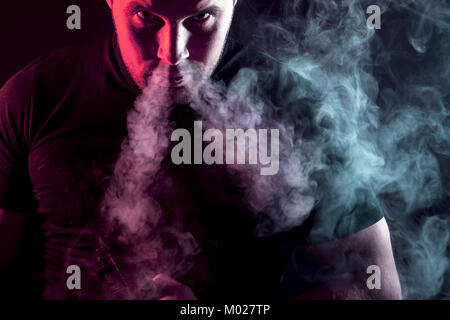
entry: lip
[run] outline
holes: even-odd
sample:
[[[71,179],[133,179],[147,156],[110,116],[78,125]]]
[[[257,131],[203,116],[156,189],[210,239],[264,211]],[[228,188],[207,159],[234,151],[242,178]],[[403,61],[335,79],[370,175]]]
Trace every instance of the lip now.
[[[172,73],[168,73],[167,76],[171,78],[174,77],[181,77],[184,75],[180,72],[170,72]]]
[[[155,82],[159,85],[166,87],[178,87],[183,85],[185,81],[185,77],[180,73],[171,73],[163,75],[155,73],[153,73],[153,78]]]
[[[167,77],[168,82],[176,84],[183,82],[184,78],[182,75],[169,75],[168,79]]]

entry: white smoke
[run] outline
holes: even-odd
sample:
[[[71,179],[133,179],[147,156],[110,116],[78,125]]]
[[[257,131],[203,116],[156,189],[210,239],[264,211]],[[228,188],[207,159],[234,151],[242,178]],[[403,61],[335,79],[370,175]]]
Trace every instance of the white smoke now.
[[[193,256],[198,252],[198,246],[190,233],[184,230],[181,221],[182,212],[175,212],[169,225],[161,225],[165,215],[158,201],[151,196],[149,190],[155,183],[162,188],[168,188],[171,182],[169,176],[160,176],[161,163],[167,154],[171,129],[168,118],[172,109],[164,88],[150,84],[137,99],[134,109],[130,111],[127,118],[128,130],[128,136],[122,145],[122,150],[117,161],[111,183],[105,194],[102,205],[103,216],[106,220],[106,232],[114,233],[114,228],[119,228],[119,238],[114,240],[125,244],[125,251],[117,255],[122,264],[116,267],[121,276],[121,286],[125,287],[121,294],[120,298],[133,299],[153,299],[158,298],[158,288],[154,286],[152,279],[157,273],[164,273],[172,277],[179,276],[189,271]],[[119,279],[115,279],[108,284],[116,285]],[[106,295],[110,288],[105,288]]]

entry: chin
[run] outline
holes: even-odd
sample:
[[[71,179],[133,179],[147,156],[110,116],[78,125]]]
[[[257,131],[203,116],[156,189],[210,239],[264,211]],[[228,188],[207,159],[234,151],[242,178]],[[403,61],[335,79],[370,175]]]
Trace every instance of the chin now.
[[[188,90],[183,86],[179,86],[181,87],[173,87],[167,88],[168,99],[171,103],[173,105],[180,105],[189,104],[191,101],[190,95],[188,94]]]
[[[186,87],[182,86],[161,86],[157,84],[153,84],[149,83],[142,90],[153,102],[166,105],[169,107],[175,105],[180,105],[189,104],[192,99],[190,98],[189,91]]]

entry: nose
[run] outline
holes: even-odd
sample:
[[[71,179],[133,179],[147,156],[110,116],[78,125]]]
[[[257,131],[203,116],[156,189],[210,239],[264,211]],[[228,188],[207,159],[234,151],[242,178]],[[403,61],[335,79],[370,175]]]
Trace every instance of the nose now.
[[[182,61],[189,57],[189,52],[187,48],[187,44],[189,36],[189,33],[184,27],[174,23],[175,24],[167,24],[162,27],[159,32],[158,37],[159,46],[157,55],[160,60],[169,65],[178,65]]]

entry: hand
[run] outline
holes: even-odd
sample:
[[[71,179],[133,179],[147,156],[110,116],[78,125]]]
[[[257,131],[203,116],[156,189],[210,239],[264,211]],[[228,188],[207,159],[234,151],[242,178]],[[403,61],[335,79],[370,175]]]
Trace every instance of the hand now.
[[[194,293],[190,288],[175,280],[164,274],[158,274],[152,279],[158,287],[162,297],[158,300],[198,300]]]

